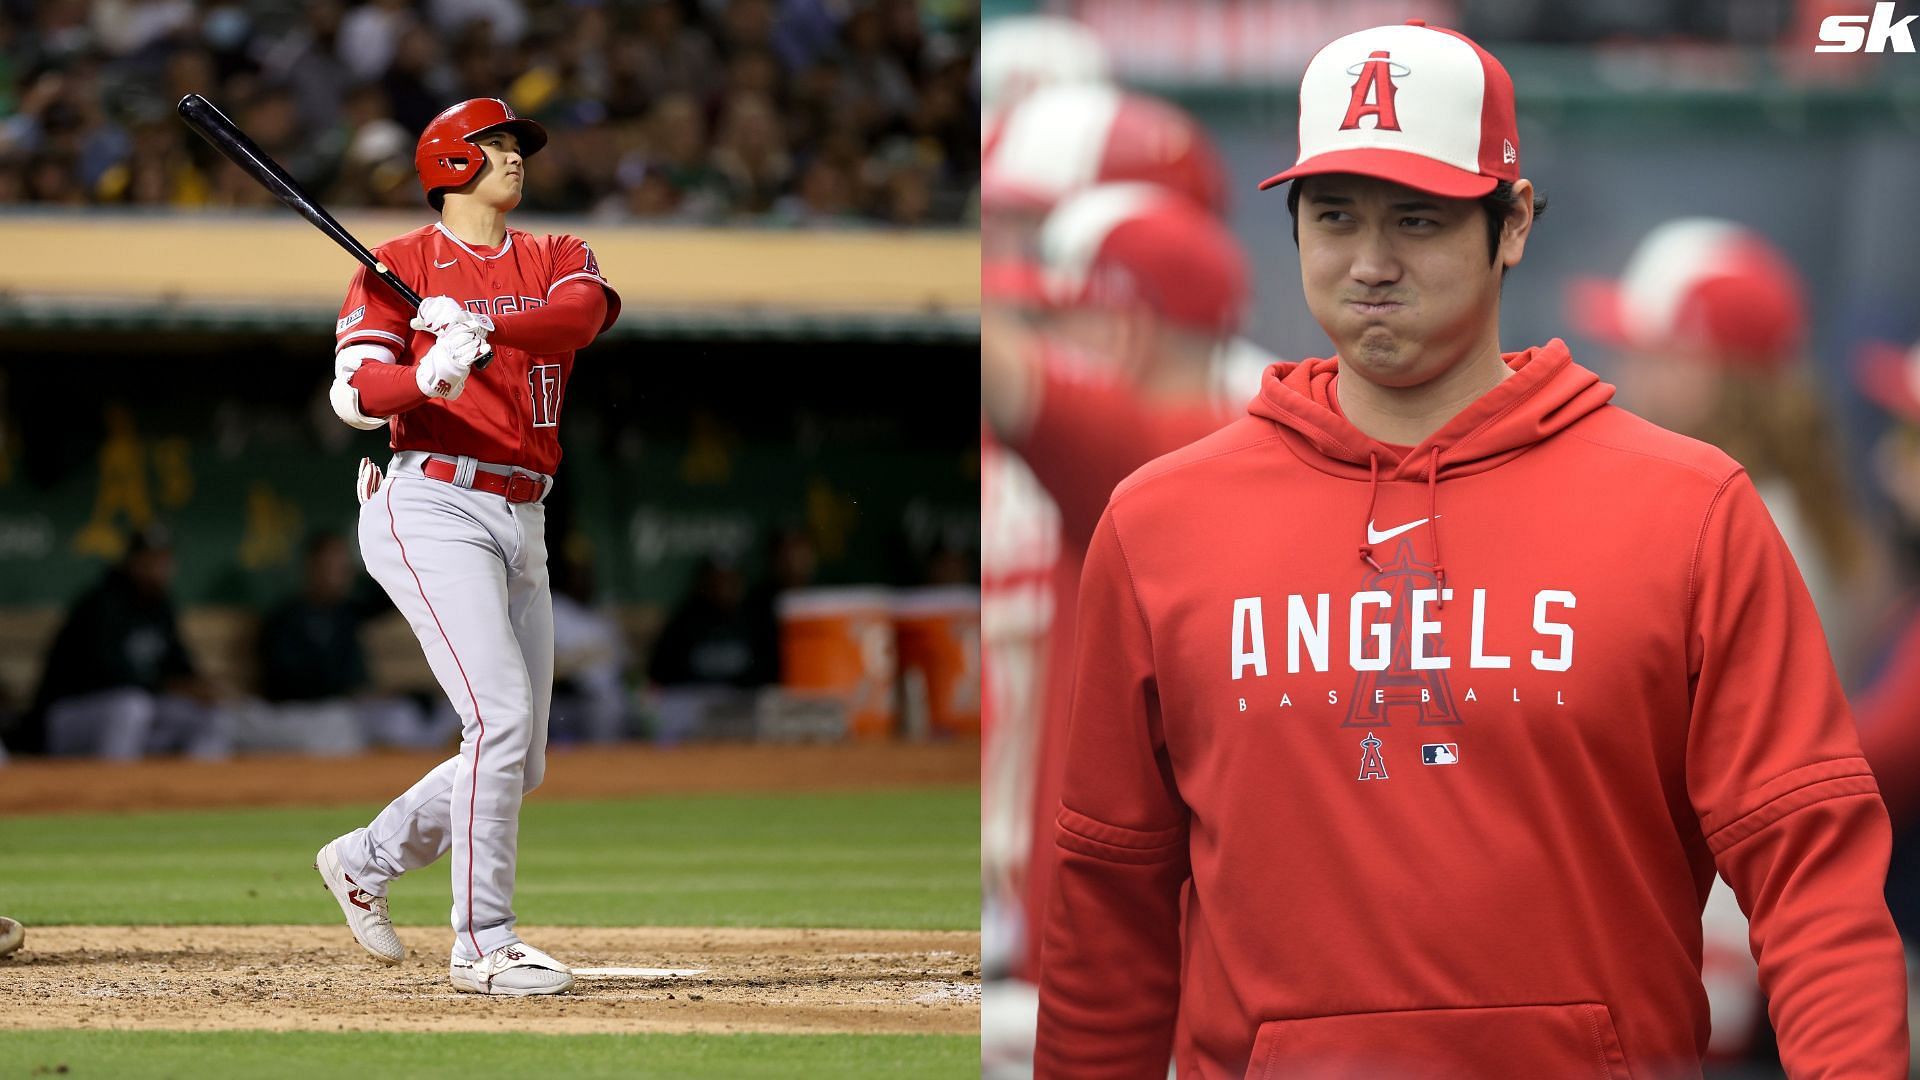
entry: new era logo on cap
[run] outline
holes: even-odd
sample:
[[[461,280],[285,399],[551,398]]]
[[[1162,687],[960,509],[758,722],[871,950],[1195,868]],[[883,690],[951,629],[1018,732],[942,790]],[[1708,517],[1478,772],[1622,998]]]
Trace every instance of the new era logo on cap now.
[[[1518,144],[1512,83],[1502,64],[1470,40],[1454,31],[1428,27],[1418,20],[1407,25],[1370,28],[1338,39],[1315,54],[1303,75],[1300,95],[1299,156],[1294,167],[1263,182],[1262,189],[1305,175],[1345,172],[1376,177],[1446,197],[1473,198],[1489,193],[1498,182],[1518,180]]]

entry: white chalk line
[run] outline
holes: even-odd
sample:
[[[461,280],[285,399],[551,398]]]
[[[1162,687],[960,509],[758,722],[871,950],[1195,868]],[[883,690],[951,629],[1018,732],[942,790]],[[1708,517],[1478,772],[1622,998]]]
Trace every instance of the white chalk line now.
[[[572,968],[574,975],[592,978],[674,978],[695,976],[707,973],[705,968],[675,969],[659,968],[625,967],[583,968]]]

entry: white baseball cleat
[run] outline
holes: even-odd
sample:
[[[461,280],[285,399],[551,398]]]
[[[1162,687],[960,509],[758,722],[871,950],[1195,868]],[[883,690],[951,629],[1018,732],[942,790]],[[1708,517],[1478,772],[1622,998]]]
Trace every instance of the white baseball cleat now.
[[[398,964],[406,957],[406,950],[395,932],[389,917],[387,898],[362,889],[343,869],[334,851],[336,839],[319,850],[314,865],[323,879],[324,886],[337,901],[356,941],[381,963]]]
[[[573,985],[574,977],[569,967],[557,961],[542,951],[525,944],[516,942],[495,950],[479,961],[468,961],[455,956],[450,963],[450,979],[456,990],[481,994],[519,996],[560,994],[568,991]]]

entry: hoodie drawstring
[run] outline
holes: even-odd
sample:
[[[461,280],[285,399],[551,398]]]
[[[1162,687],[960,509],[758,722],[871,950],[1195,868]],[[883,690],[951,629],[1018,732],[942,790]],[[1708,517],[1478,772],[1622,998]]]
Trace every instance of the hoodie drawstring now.
[[[1377,502],[1378,484],[1378,454],[1370,451],[1369,458],[1371,473],[1369,503],[1365,528],[1370,529],[1373,521]],[[1373,556],[1371,544],[1364,543],[1358,548],[1360,557],[1377,572],[1383,572],[1383,568]]]
[[[1439,516],[1437,509],[1437,478],[1439,449],[1436,445],[1432,450],[1429,469],[1429,523],[1433,531],[1434,557],[1434,566],[1438,590],[1438,608],[1444,609],[1446,593],[1446,573],[1441,554]]]
[[[1429,504],[1428,523],[1433,529],[1434,562],[1433,566],[1439,591],[1438,608],[1445,608],[1446,571],[1442,560],[1437,505],[1437,483],[1440,448],[1436,446],[1431,449],[1428,476]],[[1377,507],[1379,473],[1377,453],[1369,452],[1370,475],[1369,498],[1366,528],[1371,529]],[[1375,558],[1371,544],[1363,543],[1358,548],[1359,556],[1378,573],[1385,569]]]

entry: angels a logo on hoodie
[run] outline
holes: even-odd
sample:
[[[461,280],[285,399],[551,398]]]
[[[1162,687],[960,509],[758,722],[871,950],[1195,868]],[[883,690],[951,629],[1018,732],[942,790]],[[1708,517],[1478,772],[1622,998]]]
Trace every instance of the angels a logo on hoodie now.
[[[1416,669],[1412,662],[1410,617],[1414,609],[1412,594],[1415,589],[1439,589],[1440,583],[1431,568],[1415,559],[1411,542],[1401,541],[1391,561],[1366,579],[1365,589],[1391,595],[1391,653],[1385,670],[1359,670],[1344,727],[1365,727],[1390,725],[1393,719],[1411,714],[1422,725],[1458,724],[1463,722],[1454,705],[1445,669]],[[1435,655],[1446,655],[1445,640],[1440,634],[1429,635]]]

